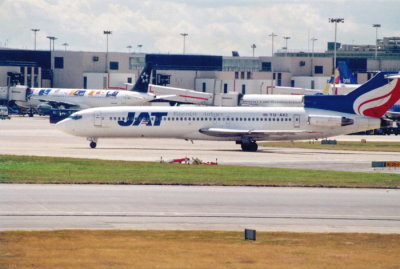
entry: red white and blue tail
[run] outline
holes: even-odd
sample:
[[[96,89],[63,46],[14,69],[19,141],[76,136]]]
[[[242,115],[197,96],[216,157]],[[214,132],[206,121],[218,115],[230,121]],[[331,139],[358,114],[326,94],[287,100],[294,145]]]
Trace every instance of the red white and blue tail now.
[[[328,110],[379,118],[383,116],[400,98],[400,75],[387,76],[387,74],[380,72],[370,80],[347,95],[341,96],[305,96],[305,108],[315,108]]]

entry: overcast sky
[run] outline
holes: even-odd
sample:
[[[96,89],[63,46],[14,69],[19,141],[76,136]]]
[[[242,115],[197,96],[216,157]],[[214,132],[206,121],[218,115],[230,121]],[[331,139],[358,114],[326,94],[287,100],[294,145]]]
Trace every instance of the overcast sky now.
[[[346,44],[375,44],[375,30],[371,25],[378,23],[382,25],[377,36],[400,36],[400,0],[244,0],[89,0],[0,0],[0,47],[27,49],[34,49],[34,33],[29,29],[36,28],[41,29],[37,36],[37,48],[41,50],[49,50],[49,41],[46,36],[56,36],[56,50],[65,49],[61,44],[68,43],[68,50],[81,51],[106,51],[106,40],[103,30],[111,30],[112,34],[109,38],[109,51],[128,52],[127,45],[133,46],[132,51],[138,51],[137,44],[143,44],[142,52],[155,53],[183,53],[183,38],[179,33],[188,33],[186,40],[186,52],[192,54],[230,55],[232,50],[238,50],[241,56],[252,56],[251,44],[256,44],[255,56],[264,56],[271,55],[271,39],[268,35],[272,33],[278,34],[274,42],[275,51],[286,45],[282,36],[289,36],[288,45],[289,50],[301,50],[305,51],[311,47],[310,39],[314,37],[318,39],[315,43],[315,50],[325,50],[327,41],[334,41],[334,25],[329,23],[327,19],[338,17],[346,19],[344,24],[338,24],[338,36],[337,41]]]

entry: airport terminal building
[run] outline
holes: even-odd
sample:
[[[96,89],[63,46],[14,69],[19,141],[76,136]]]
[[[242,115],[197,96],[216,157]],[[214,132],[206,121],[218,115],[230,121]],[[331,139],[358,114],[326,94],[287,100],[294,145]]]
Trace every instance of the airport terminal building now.
[[[273,57],[260,56],[256,57],[226,56],[191,55],[152,54],[112,52],[53,51],[44,51],[0,49],[0,86],[5,86],[19,84],[35,87],[102,89],[129,89],[146,63],[150,62],[154,65],[153,84],[166,85],[173,87],[192,89],[205,92],[220,93],[237,92],[245,94],[271,94],[275,86],[285,86],[318,89],[324,88],[333,71],[333,49],[335,45],[330,41],[326,52],[320,53],[278,51]],[[379,49],[375,51],[375,46],[342,45],[337,42],[337,61],[345,61],[356,77],[358,83],[362,83],[369,79],[375,71],[381,71],[400,72],[400,38],[393,37],[383,39],[379,44]]]

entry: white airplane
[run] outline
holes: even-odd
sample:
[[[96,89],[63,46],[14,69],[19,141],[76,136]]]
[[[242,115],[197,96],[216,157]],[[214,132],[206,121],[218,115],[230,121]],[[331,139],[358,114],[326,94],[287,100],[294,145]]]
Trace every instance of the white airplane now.
[[[148,64],[144,68],[134,86],[130,91],[120,90],[81,89],[33,88],[28,89],[27,98],[27,102],[17,101],[17,105],[30,108],[36,108],[42,104],[47,104],[55,108],[68,108],[83,109],[95,107],[114,106],[131,106],[144,105],[152,101],[162,98],[162,96],[156,96],[147,92],[152,69],[152,65]]]
[[[243,151],[256,151],[258,147],[256,141],[279,140],[293,140],[316,139],[374,129],[388,126],[388,121],[380,119],[390,107],[400,99],[400,89],[399,76],[391,76],[391,83],[381,72],[372,79],[351,93],[345,96],[304,96],[304,107],[113,107],[93,108],[77,112],[55,125],[59,130],[77,136],[85,137],[90,141],[90,148],[96,148],[98,138],[121,138],[136,137],[159,138],[179,138],[189,140],[213,140],[234,141],[241,146]]]
[[[253,106],[282,107],[300,107],[304,106],[304,95],[270,95],[250,94],[245,94],[240,98],[239,105],[244,106],[250,106],[255,107]]]
[[[161,96],[163,101],[168,101],[172,103],[187,104],[191,104],[211,106],[214,105],[214,97],[212,93],[202,92],[186,89],[165,86],[153,85],[149,85],[149,94],[153,94],[156,96]],[[257,106],[280,107],[299,107],[304,106],[304,95],[287,95],[257,94],[238,94],[234,96],[225,96],[221,98],[235,98],[234,100],[235,106],[250,106],[254,107]]]

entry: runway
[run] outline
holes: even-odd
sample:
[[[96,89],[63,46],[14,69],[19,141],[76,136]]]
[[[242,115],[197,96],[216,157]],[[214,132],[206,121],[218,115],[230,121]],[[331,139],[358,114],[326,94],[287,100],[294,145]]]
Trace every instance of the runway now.
[[[170,186],[72,185],[32,185],[4,184],[0,187],[0,230],[88,229],[151,229],[174,230],[239,230],[250,228],[261,231],[328,232],[353,232],[400,233],[400,190],[284,188]]]
[[[0,120],[0,154],[70,157],[81,158],[95,158],[115,160],[149,161],[170,160],[185,157],[197,157],[204,161],[217,161],[222,164],[291,168],[333,170],[344,171],[390,173],[400,173],[400,169],[374,169],[370,166],[372,161],[400,161],[400,152],[363,152],[331,150],[315,150],[260,147],[259,152],[242,152],[239,146],[232,142],[204,141],[196,141],[192,142],[174,139],[99,139],[98,148],[90,149],[85,138],[81,138],[68,135],[56,130],[54,125],[50,124],[47,117],[37,117],[31,118],[18,116],[8,120]],[[369,141],[376,140],[389,141],[399,141],[400,137],[394,136],[342,136],[335,139],[342,140],[356,140],[365,139]]]

